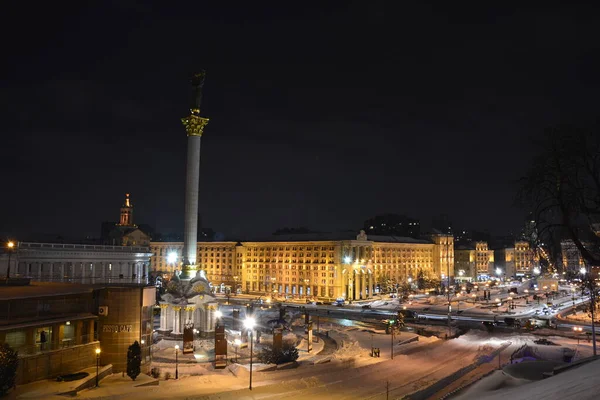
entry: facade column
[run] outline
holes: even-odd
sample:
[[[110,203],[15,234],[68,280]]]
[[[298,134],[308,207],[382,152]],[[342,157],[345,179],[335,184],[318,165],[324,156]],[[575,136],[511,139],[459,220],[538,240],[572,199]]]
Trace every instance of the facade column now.
[[[173,330],[172,334],[180,334],[180,312],[182,307],[180,306],[173,306],[172,308],[174,312],[173,319],[173,325],[174,323]]]
[[[160,318],[160,325],[159,330],[163,331],[167,330],[167,323],[166,325],[167,319],[167,312],[168,304],[165,304],[161,303],[160,306],[161,311]]]
[[[63,282],[64,280],[64,264],[62,261],[60,264],[60,269],[59,267],[60,273],[60,281]]]
[[[365,268],[361,270],[361,291],[360,298],[362,299],[366,299],[366,268]]]

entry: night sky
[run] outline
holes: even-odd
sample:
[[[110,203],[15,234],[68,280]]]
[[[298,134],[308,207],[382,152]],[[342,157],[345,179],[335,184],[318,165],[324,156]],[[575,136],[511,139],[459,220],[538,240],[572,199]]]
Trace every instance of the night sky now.
[[[598,116],[600,14],[596,9],[576,6],[537,8],[457,8],[456,3],[399,5],[377,1],[335,2],[141,2],[120,0],[97,2],[48,2],[40,4],[25,2],[2,11],[3,56],[0,98],[2,188],[0,198],[0,234],[18,238],[32,232],[57,233],[70,237],[99,236],[101,221],[116,220],[126,191],[131,193],[136,222],[149,224],[162,233],[183,231],[186,135],[179,118],[189,115],[189,76],[200,68],[207,69],[202,115],[211,119],[202,139],[200,209],[204,226],[237,238],[270,233],[277,228],[305,226],[320,230],[359,229],[366,218],[389,211],[419,218],[426,227],[432,216],[446,213],[457,227],[503,233],[521,228],[524,211],[513,206],[517,180],[530,160],[533,139],[547,126],[561,122],[589,123]]]

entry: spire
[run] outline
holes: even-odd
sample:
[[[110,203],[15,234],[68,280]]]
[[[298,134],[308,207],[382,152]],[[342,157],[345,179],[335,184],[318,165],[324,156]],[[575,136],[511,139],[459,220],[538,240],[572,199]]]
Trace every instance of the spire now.
[[[127,193],[126,196],[125,201],[120,210],[120,215],[119,226],[131,226],[131,227],[135,226],[133,223],[133,206],[130,202],[129,193]]]

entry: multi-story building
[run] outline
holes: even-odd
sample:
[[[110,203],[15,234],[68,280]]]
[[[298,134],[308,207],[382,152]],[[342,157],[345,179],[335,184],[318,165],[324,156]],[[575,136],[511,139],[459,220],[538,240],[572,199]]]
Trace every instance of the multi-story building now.
[[[429,277],[444,278],[448,272],[454,276],[454,256],[452,235],[434,235],[430,241],[403,237],[366,235],[363,230],[358,236],[347,232],[338,234],[320,233],[275,235],[265,240],[237,242],[198,242],[198,263],[214,286],[235,288],[250,293],[272,294],[305,297],[360,299],[370,297],[379,290],[378,283],[385,278],[400,283],[416,277],[421,273]],[[153,242],[151,246],[151,267],[160,273],[169,274],[178,268],[183,243]]]
[[[455,263],[456,279],[462,281],[471,281],[477,279],[477,271],[475,261],[475,250],[466,245],[464,245],[455,247]]]
[[[456,278],[462,280],[480,280],[487,279],[493,271],[494,261],[494,254],[493,250],[489,250],[487,242],[480,241],[459,246],[455,250],[456,254],[455,262]]]
[[[197,253],[197,262],[205,272],[208,280],[220,291],[236,288],[240,279],[241,273],[236,266],[240,265],[241,255],[237,255],[237,242],[198,242]],[[150,262],[153,273],[167,277],[172,275],[175,271],[180,269],[180,264],[182,260],[183,242],[151,242],[150,247],[152,254]]]
[[[475,258],[477,277],[483,279],[487,279],[492,272],[494,268],[494,251],[489,249],[487,242],[480,241],[475,243]]]
[[[528,242],[524,241],[516,241],[513,247],[503,248],[496,250],[495,261],[496,268],[495,275],[500,275],[506,277],[513,277],[530,276],[532,272],[534,261],[534,255]]]

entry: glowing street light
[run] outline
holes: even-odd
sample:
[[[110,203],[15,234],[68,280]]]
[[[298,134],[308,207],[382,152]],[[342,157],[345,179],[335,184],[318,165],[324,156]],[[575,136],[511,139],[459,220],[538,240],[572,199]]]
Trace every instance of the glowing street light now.
[[[252,377],[253,355],[253,330],[256,324],[256,323],[255,319],[251,317],[247,317],[244,321],[244,324],[245,328],[249,330],[250,334],[250,370],[249,385],[249,389],[252,390]]]
[[[344,263],[346,264],[350,264],[352,262],[352,258],[349,256],[345,256],[344,259]]]
[[[579,274],[585,275],[586,273],[587,272],[585,267],[581,267],[579,271],[581,273]]]
[[[95,352],[96,354],[96,365],[97,369],[96,378],[96,387],[100,386],[99,385],[99,363],[101,350],[100,348],[96,348]]]
[[[220,326],[220,321],[223,315],[223,314],[220,310],[216,310],[214,314],[214,315],[216,319],[216,325],[217,327]]]
[[[10,240],[7,244],[8,254],[8,262],[6,278],[7,279],[7,283],[8,285],[8,280],[10,277],[11,256],[15,245],[15,243],[11,241]]]
[[[177,254],[174,250],[167,255],[167,262],[170,264],[174,264],[177,260]]]
[[[535,275],[539,275],[541,272],[540,268],[538,267],[534,267],[533,272]]]

